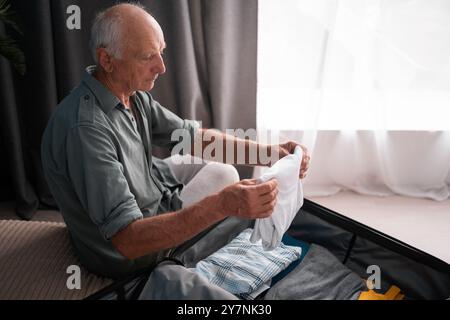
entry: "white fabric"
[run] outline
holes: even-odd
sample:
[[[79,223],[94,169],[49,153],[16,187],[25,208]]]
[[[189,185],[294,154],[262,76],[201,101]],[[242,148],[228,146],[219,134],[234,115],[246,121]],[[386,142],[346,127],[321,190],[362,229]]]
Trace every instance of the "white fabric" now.
[[[266,218],[256,220],[253,232],[249,241],[255,242],[261,239],[264,250],[272,250],[280,245],[281,241],[283,235],[289,227],[296,214],[303,204],[303,192],[301,180],[299,178],[300,169],[302,158],[302,148],[296,147],[294,153],[287,156],[278,161],[259,178],[259,182],[265,182],[271,179],[276,179],[278,183],[278,188],[277,201],[272,215]]]

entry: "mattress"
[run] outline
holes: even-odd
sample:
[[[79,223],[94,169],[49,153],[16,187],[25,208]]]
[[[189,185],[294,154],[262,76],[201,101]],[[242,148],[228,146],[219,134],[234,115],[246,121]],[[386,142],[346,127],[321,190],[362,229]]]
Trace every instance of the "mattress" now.
[[[55,300],[73,300],[82,299],[112,283],[111,279],[100,277],[90,273],[82,267],[73,250],[65,223],[51,222],[8,220],[0,220],[0,299]],[[79,266],[79,274],[75,268],[69,266]],[[79,289],[74,285],[80,284]]]

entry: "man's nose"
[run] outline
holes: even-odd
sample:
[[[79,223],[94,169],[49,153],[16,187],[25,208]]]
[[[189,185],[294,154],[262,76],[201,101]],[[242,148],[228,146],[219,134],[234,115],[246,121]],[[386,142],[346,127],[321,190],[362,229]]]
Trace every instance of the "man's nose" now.
[[[164,63],[163,58],[161,54],[158,54],[157,59],[157,61],[154,67],[155,69],[154,71],[158,73],[159,74],[164,74],[166,72],[166,68]]]

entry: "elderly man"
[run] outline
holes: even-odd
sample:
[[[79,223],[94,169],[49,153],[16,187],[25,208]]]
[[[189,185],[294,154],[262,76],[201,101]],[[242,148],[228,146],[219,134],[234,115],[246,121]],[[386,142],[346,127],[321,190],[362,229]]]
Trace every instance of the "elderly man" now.
[[[206,132],[194,121],[181,119],[155,101],[149,93],[159,75],[166,71],[162,55],[166,45],[162,31],[156,20],[140,6],[129,4],[118,4],[99,14],[92,27],[91,44],[96,66],[88,67],[81,83],[59,104],[44,133],[42,145],[42,160],[47,180],[69,230],[72,241],[81,261],[90,271],[109,277],[119,277],[153,264],[170,250],[217,222],[229,216],[235,216],[251,219],[267,217],[272,213],[277,196],[277,182],[273,180],[260,184],[252,180],[240,180],[237,172],[231,165],[213,162],[207,164],[176,166],[170,159],[163,161],[152,156],[152,144],[172,149],[177,142],[171,141],[171,133],[177,129],[187,130],[191,137],[200,137]],[[244,145],[247,151],[252,147],[263,147],[279,153],[280,157],[290,154],[297,144],[292,142],[276,146],[266,146],[214,132],[215,138]],[[304,176],[308,166],[309,157],[304,157],[300,178]]]

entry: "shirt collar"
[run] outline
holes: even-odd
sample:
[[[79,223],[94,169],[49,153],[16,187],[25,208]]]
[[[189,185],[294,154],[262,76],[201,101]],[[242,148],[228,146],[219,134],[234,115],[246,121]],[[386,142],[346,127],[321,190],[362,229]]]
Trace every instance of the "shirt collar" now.
[[[97,99],[101,108],[106,114],[119,104],[121,104],[120,100],[106,87],[102,83],[96,79],[93,75],[96,69],[96,65],[92,65],[87,67],[83,77],[83,81],[89,89],[90,89]]]

